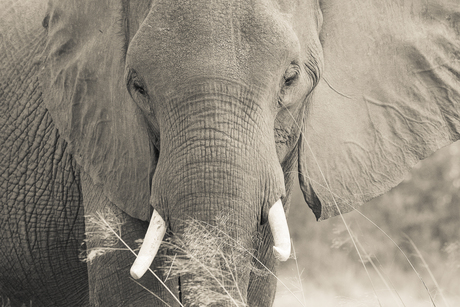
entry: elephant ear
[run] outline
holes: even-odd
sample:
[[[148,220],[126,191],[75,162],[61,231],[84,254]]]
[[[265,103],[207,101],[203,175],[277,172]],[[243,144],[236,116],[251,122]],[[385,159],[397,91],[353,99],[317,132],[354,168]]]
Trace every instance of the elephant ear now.
[[[96,185],[100,185],[108,199],[130,215],[139,219],[148,220],[150,213],[149,198],[150,194],[149,177],[155,165],[156,158],[151,150],[145,120],[128,93],[124,80],[124,57],[130,37],[122,13],[124,9],[117,1],[63,1],[59,0],[49,6],[48,14],[43,23],[48,30],[48,41],[43,57],[43,65],[40,80],[44,96],[44,101],[60,134],[67,142],[69,151]]]
[[[323,25],[320,35],[324,53],[324,69],[323,78],[313,95],[299,146],[299,167],[301,187],[307,201],[318,219],[324,219],[352,210],[358,205],[387,191],[401,182],[409,168],[438,149],[459,139],[460,83],[460,7],[456,0],[325,0],[320,3],[323,16]]]

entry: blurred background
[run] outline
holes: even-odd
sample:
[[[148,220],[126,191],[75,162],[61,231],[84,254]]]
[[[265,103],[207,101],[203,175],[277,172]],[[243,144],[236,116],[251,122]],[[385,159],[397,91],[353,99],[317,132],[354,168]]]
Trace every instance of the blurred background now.
[[[359,209],[362,214],[356,211],[343,216],[351,234],[347,230],[341,216],[317,223],[313,214],[306,204],[298,187],[294,193],[288,220],[296,257],[282,264],[278,271],[279,279],[275,307],[316,306],[439,306],[460,307],[460,142],[456,142],[419,163],[400,185],[384,195],[371,201]]]

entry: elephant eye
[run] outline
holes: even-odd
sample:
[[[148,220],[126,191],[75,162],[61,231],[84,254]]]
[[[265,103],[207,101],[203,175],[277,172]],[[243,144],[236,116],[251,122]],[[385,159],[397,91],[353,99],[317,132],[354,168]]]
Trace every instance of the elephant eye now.
[[[46,29],[48,29],[50,16],[48,15],[50,14],[46,15],[42,22],[42,26]]]
[[[137,80],[136,79],[133,83],[133,87],[135,91],[136,91],[140,94],[144,96],[146,95],[146,91],[142,84]]]
[[[136,72],[134,69],[128,69],[126,76],[127,91],[128,89],[129,94],[136,104],[144,111],[148,113],[152,113],[152,106],[148,90],[145,84],[140,76]]]
[[[299,67],[296,65],[294,66],[292,66],[287,70],[286,71],[283,78],[284,78],[284,86],[291,86],[298,78],[300,71]]]
[[[131,69],[129,70],[128,70],[126,78],[127,82],[127,88],[131,95],[135,94],[139,94],[144,97],[148,96],[148,94],[146,88],[142,79],[137,74],[135,70]]]

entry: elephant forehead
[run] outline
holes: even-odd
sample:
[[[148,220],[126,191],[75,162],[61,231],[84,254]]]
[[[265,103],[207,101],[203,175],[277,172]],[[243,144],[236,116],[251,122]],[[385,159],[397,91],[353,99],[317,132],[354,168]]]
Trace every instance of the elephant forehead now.
[[[297,37],[285,15],[270,3],[258,0],[254,1],[160,1],[153,5],[149,14],[130,45],[128,52],[128,64],[132,64],[138,70],[148,72],[157,71],[161,78],[170,82],[191,77],[217,75],[252,83],[256,80],[265,85],[269,82],[270,76],[282,74],[288,64],[300,54],[300,46]]]

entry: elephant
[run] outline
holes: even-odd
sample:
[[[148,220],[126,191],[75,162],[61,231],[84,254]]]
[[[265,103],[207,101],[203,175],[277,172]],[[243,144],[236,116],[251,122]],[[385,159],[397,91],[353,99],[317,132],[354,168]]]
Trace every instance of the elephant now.
[[[232,0],[228,1],[136,0],[54,0],[2,1],[0,53],[1,61],[1,143],[0,294],[14,306],[253,306],[272,306],[276,290],[276,265],[290,256],[290,241],[286,219],[294,180],[298,177],[304,197],[318,221],[348,212],[397,185],[416,162],[460,138],[460,7],[455,0]],[[227,257],[236,252],[238,261],[227,269],[235,285],[227,287],[228,279],[216,289],[232,299],[209,302],[203,286],[203,270],[170,273],[168,269],[177,255],[185,264],[196,256],[169,248],[167,242],[196,240],[195,245],[207,245],[204,237],[188,233],[193,221],[205,229],[215,229],[223,237],[217,266],[224,270]],[[97,236],[98,216],[115,221],[118,237],[110,246],[111,252],[96,253],[106,242]],[[144,238],[137,258],[123,246],[122,241],[133,248]],[[94,257],[83,262],[79,254],[93,252]]]

